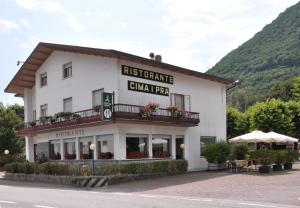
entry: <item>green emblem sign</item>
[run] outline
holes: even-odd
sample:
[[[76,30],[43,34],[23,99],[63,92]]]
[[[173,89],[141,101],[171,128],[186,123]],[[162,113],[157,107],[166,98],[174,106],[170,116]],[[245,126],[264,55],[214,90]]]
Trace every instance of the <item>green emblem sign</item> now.
[[[113,102],[113,94],[111,93],[103,92],[103,119],[106,120],[111,120],[112,118]]]

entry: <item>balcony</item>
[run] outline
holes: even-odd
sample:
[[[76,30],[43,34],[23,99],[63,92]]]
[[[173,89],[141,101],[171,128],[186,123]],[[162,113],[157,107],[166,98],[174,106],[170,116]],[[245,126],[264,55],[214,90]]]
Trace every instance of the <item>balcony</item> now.
[[[38,133],[42,133],[52,131],[57,131],[69,129],[80,128],[92,126],[101,125],[113,123],[125,123],[146,124],[176,126],[185,126],[183,127],[197,126],[200,121],[199,117],[199,113],[194,112],[182,111],[176,111],[171,109],[157,108],[152,112],[142,112],[143,106],[124,104],[114,104],[113,109],[113,116],[112,120],[108,121],[102,119],[102,108],[95,109],[91,109],[70,113],[59,113],[62,115],[57,115],[48,117],[32,122],[28,122],[21,125],[17,128],[17,132],[19,136],[32,136]]]
[[[169,109],[160,108],[156,108],[153,112],[149,113],[150,112],[141,112],[141,109],[146,107],[143,106],[123,104],[114,104],[114,117],[115,121],[124,122],[140,123],[153,124],[158,123],[163,125],[182,126],[196,126],[200,123],[199,113],[186,111],[180,111]]]

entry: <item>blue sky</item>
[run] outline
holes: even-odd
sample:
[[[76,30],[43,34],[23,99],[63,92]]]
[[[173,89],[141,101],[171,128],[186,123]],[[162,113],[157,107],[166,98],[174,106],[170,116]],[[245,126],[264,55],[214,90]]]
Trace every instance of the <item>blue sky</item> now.
[[[17,60],[24,61],[38,42],[47,42],[77,45],[119,50],[146,57],[152,52],[162,55],[164,62],[185,67],[203,72],[215,65],[223,56],[247,40],[269,23],[288,7],[294,5],[298,0],[228,0],[224,1],[216,0],[112,0],[15,0],[0,0],[0,74],[1,78],[0,85],[0,102],[7,104],[17,103],[22,104],[23,100],[3,91],[18,69],[16,64]]]

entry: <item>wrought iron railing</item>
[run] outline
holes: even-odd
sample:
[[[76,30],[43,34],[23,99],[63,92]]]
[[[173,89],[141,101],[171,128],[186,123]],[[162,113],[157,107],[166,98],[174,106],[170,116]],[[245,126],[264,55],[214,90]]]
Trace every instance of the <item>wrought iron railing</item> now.
[[[33,128],[40,128],[54,126],[60,126],[68,123],[69,124],[84,123],[82,122],[88,121],[95,118],[101,120],[101,112],[102,112],[101,108],[96,108],[98,109],[91,109],[69,113],[59,113],[53,116],[41,117],[40,120],[33,121],[29,122],[26,122],[17,127],[17,131],[18,130]]]
[[[116,118],[120,117],[125,118],[127,117],[128,119],[132,118],[139,119],[160,120],[171,121],[176,121],[189,122],[189,121],[193,123],[198,124],[200,121],[199,113],[179,110],[175,110],[163,108],[156,108],[154,111],[145,113],[143,110],[144,106],[135,105],[123,104],[115,104],[114,106],[114,110],[115,116]]]

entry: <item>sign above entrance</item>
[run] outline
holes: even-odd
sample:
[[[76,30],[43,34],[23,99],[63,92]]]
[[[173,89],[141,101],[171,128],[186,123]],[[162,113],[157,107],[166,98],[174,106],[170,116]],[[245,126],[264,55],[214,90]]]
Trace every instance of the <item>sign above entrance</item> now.
[[[156,81],[164,83],[172,84],[174,83],[174,79],[173,76],[160,73],[146,70],[134,67],[123,65],[122,66],[122,74],[128,76],[140,78],[150,80]]]
[[[103,119],[106,120],[111,120],[112,118],[113,102],[113,93],[111,93],[103,92]]]
[[[154,94],[158,95],[169,96],[169,88],[160,86],[153,85],[145,83],[136,82],[132,81],[128,81],[128,90],[134,91],[147,93]]]

